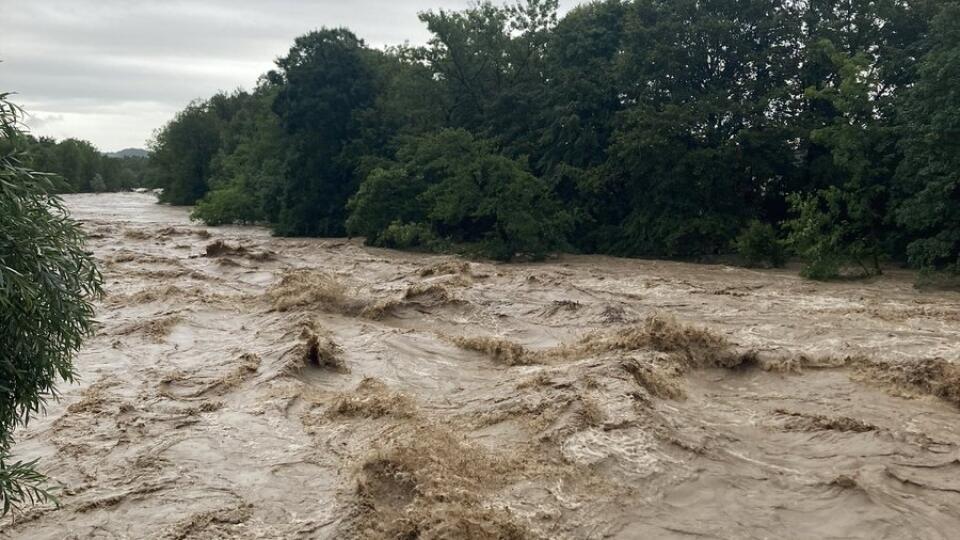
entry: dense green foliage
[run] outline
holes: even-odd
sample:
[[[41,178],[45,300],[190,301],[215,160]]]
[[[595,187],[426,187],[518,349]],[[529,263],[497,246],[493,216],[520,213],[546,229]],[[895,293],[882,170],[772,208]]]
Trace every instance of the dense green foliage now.
[[[45,137],[36,138],[26,133],[14,141],[10,140],[1,143],[7,145],[16,144],[22,164],[29,169],[55,174],[54,189],[58,192],[97,192],[116,191],[149,186],[151,182],[147,157],[110,157],[102,153],[88,141],[76,139],[66,139],[59,141]]]
[[[33,172],[23,164],[17,140],[22,137],[17,124],[18,109],[6,101],[6,94],[0,94],[0,226],[0,399],[0,506],[3,513],[24,504],[47,499],[49,495],[42,489],[43,477],[34,471],[34,462],[11,462],[9,453],[15,429],[27,424],[32,416],[40,412],[48,399],[57,395],[55,385],[59,380],[73,381],[72,357],[92,328],[93,310],[89,300],[100,293],[100,276],[90,256],[84,251],[82,234],[76,224],[68,218],[59,200],[51,192],[53,185],[49,176]]]
[[[907,94],[904,116],[903,159],[897,172],[903,201],[896,210],[897,222],[908,230],[911,241],[907,248],[910,261],[918,267],[944,267],[960,273],[960,85],[956,84],[960,77],[960,5],[953,3],[946,6],[934,22],[930,40],[933,45],[920,65],[917,83]]]
[[[559,17],[556,0],[525,0],[502,8],[484,1],[463,11],[431,10],[420,15],[432,37],[425,46],[371,49],[346,29],[325,29],[302,36],[252,93],[240,92],[193,104],[159,132],[153,160],[168,181],[167,201],[198,204],[195,216],[211,223],[263,222],[285,235],[363,235],[372,244],[435,249],[473,249],[493,257],[538,256],[556,250],[692,258],[714,257],[740,247],[743,254],[777,238],[757,255],[769,258],[782,237],[807,261],[806,275],[875,274],[884,259],[928,268],[957,269],[960,247],[957,131],[960,126],[960,94],[953,83],[960,71],[960,9],[954,0],[604,0],[582,5]]]
[[[209,191],[208,180],[211,176],[212,162],[221,144],[221,133],[239,106],[239,101],[219,93],[208,101],[191,103],[182,111],[163,129],[158,132],[151,144],[150,163],[158,173],[157,184],[163,187],[161,201],[175,204],[192,204]]]
[[[366,236],[369,243],[412,248],[418,238],[444,238],[453,242],[475,244],[479,254],[494,258],[507,259],[518,255],[541,259],[549,251],[562,249],[569,219],[561,209],[548,183],[530,173],[520,161],[498,154],[490,141],[478,140],[465,129],[449,129],[405,141],[398,150],[396,162],[372,170],[348,205],[351,214],[346,226],[351,233]],[[398,225],[415,225],[418,232],[412,239],[400,242],[395,241]],[[400,238],[412,238],[409,233]]]
[[[770,224],[754,220],[745,227],[737,237],[735,241],[735,247],[737,252],[742,258],[746,265],[756,267],[782,267],[786,261],[786,250],[783,239],[778,238],[776,229]]]
[[[791,194],[789,200],[796,217],[786,222],[785,227],[789,233],[787,241],[804,260],[801,275],[814,279],[825,279],[839,276],[844,268],[852,267],[864,277],[880,272],[879,262],[880,252],[873,238],[863,230],[862,223],[858,218],[856,200],[851,198],[850,194],[837,187],[831,187],[809,195]]]
[[[281,87],[273,103],[273,109],[279,119],[289,150],[286,157],[286,177],[276,229],[278,233],[288,235],[343,235],[346,216],[345,204],[358,185],[354,175],[356,159],[348,143],[357,136],[361,113],[372,105],[375,95],[373,70],[364,59],[365,51],[361,41],[348,31],[340,29],[312,33],[298,38],[287,56],[276,61],[281,72],[273,72],[272,77]]]

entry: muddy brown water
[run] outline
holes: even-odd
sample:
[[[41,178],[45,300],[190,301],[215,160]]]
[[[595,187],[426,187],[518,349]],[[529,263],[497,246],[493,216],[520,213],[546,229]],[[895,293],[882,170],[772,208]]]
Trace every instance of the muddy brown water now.
[[[98,305],[99,330],[76,359],[82,379],[18,436],[17,457],[40,458],[42,469],[62,485],[61,508],[39,507],[0,521],[1,538],[798,538],[959,538],[960,519],[960,378],[953,369],[960,343],[960,293],[915,291],[909,274],[895,271],[869,282],[812,284],[795,273],[575,255],[537,264],[495,264],[375,249],[342,239],[277,239],[258,227],[205,228],[189,221],[187,210],[160,206],[147,194],[68,195],[68,206],[90,235],[90,248],[103,265],[107,295]],[[683,363],[674,349],[629,345],[557,355],[585,337],[642,327],[652,315],[684,328],[704,329],[737,350],[779,360],[721,369]],[[909,373],[918,362],[936,361],[934,389],[923,380],[872,376],[849,358],[883,363],[891,374]],[[219,240],[228,246],[205,256],[209,245]]]

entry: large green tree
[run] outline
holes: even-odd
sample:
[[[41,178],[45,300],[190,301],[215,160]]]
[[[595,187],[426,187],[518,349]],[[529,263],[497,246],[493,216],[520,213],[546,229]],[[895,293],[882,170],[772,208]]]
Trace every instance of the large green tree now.
[[[434,73],[446,96],[448,126],[469,130],[487,139],[497,140],[510,155],[530,154],[535,150],[536,131],[532,129],[538,123],[546,74],[544,56],[553,28],[557,22],[558,0],[525,0],[512,5],[497,6],[486,0],[462,11],[435,10],[422,13],[420,17],[432,35],[428,45],[420,50],[421,59]]]
[[[949,2],[934,20],[930,50],[920,61],[918,82],[907,94],[903,117],[904,137],[902,144],[905,157],[897,173],[899,190],[905,197],[896,214],[897,222],[907,228],[913,238],[908,248],[909,258],[914,265],[926,268],[946,268],[960,273],[960,87],[956,84],[960,77],[960,3]]]
[[[358,185],[353,171],[357,164],[353,156],[344,152],[347,142],[356,135],[358,127],[357,115],[373,106],[375,96],[375,80],[364,43],[351,32],[341,28],[316,31],[297,38],[288,55],[277,60],[279,71],[271,76],[281,87],[273,105],[289,147],[286,158],[286,178],[275,232],[284,235],[343,235],[346,216],[345,204]]]
[[[224,128],[241,108],[247,96],[241,92],[230,95],[219,93],[207,100],[197,100],[191,103],[155,134],[151,147],[150,163],[156,174],[156,181],[163,190],[160,201],[178,205],[193,205],[207,193],[212,173],[212,161],[219,151]]]
[[[797,37],[799,22],[792,6],[776,0],[752,0],[733,2],[722,0],[637,0],[628,7],[618,73],[624,110],[619,113],[607,152],[609,156],[590,187],[610,202],[592,210],[601,236],[592,248],[630,255],[692,256],[717,253],[727,248],[741,225],[751,218],[763,216],[767,197],[782,192],[782,184],[794,173],[789,123],[793,97],[789,85],[798,63]]]
[[[50,177],[32,171],[24,166],[16,144],[8,144],[22,137],[18,124],[18,109],[7,101],[7,94],[0,94],[0,141],[7,144],[0,144],[0,344],[0,512],[5,513],[24,504],[46,500],[50,496],[42,487],[44,477],[35,470],[36,462],[13,461],[10,453],[15,428],[26,426],[31,417],[41,412],[48,399],[57,396],[56,385],[59,381],[72,381],[76,374],[71,360],[84,339],[93,329],[93,308],[89,300],[100,294],[100,276],[91,257],[84,249],[83,236],[76,223],[69,219],[59,199],[51,193],[53,186]]]
[[[544,60],[547,77],[543,90],[544,100],[540,112],[541,133],[536,152],[538,169],[550,171],[561,165],[582,168],[598,165],[604,162],[616,115],[623,107],[617,76],[617,68],[620,58],[627,5],[621,0],[607,0],[579,6],[566,15],[551,33],[545,48]]]
[[[879,272],[879,259],[885,255],[899,257],[903,256],[904,234],[893,223],[891,210],[895,200],[894,173],[902,156],[898,143],[901,132],[903,94],[916,78],[916,60],[929,45],[925,39],[929,19],[936,10],[936,3],[923,0],[845,0],[840,2],[817,0],[809,3],[804,11],[803,43],[804,61],[799,74],[799,85],[804,90],[802,106],[795,122],[799,136],[800,176],[792,190],[819,201],[796,207],[796,220],[818,208],[824,218],[819,239],[823,244],[812,251],[824,257],[822,261],[806,257],[808,268],[854,266],[861,267],[869,274]]]
[[[280,200],[286,177],[285,159],[286,155],[285,138],[277,116],[271,109],[280,87],[263,78],[257,89],[250,95],[243,94],[240,108],[222,128],[219,147],[210,164],[209,193],[199,201],[192,216],[209,224],[276,222],[280,211]]]

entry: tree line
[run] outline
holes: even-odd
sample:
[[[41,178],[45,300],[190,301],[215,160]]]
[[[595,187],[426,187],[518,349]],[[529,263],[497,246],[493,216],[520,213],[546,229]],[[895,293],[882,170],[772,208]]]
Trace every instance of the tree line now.
[[[960,271],[960,4],[941,0],[604,0],[582,5],[559,17],[557,0],[526,0],[506,7],[484,2],[462,11],[432,10],[419,15],[432,36],[426,45],[373,49],[346,28],[323,29],[301,36],[252,91],[225,93],[191,103],[157,133],[150,158],[166,203],[196,205],[194,216],[208,223],[268,223],[278,235],[364,236],[371,245],[436,250],[464,250],[495,258],[538,257],[557,251],[703,259],[738,252],[748,264],[781,264],[790,253],[805,260],[804,274],[813,277],[877,273],[885,260],[927,269]]]
[[[120,191],[140,187],[145,187],[152,184],[149,160],[145,157],[111,157],[102,153],[89,141],[73,138],[69,138],[58,141],[49,137],[38,137],[25,133],[19,133],[16,137],[4,141],[0,144],[16,146],[16,151],[22,155],[21,160],[24,166],[30,169],[54,174],[55,189],[60,193]]]

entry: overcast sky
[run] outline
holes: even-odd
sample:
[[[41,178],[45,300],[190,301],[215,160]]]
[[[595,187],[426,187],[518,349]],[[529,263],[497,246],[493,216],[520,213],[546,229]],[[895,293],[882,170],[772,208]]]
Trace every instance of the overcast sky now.
[[[144,147],[152,132],[192,99],[239,87],[251,88],[258,76],[272,67],[273,59],[286,53],[296,36],[323,26],[347,26],[374,47],[405,42],[424,43],[429,37],[416,13],[433,8],[463,8],[470,0],[35,0],[0,0],[0,91],[18,92],[14,100],[30,113],[28,124],[34,134],[59,138],[76,137],[90,140],[105,152],[130,147]],[[577,0],[560,1],[565,9],[577,4]]]

